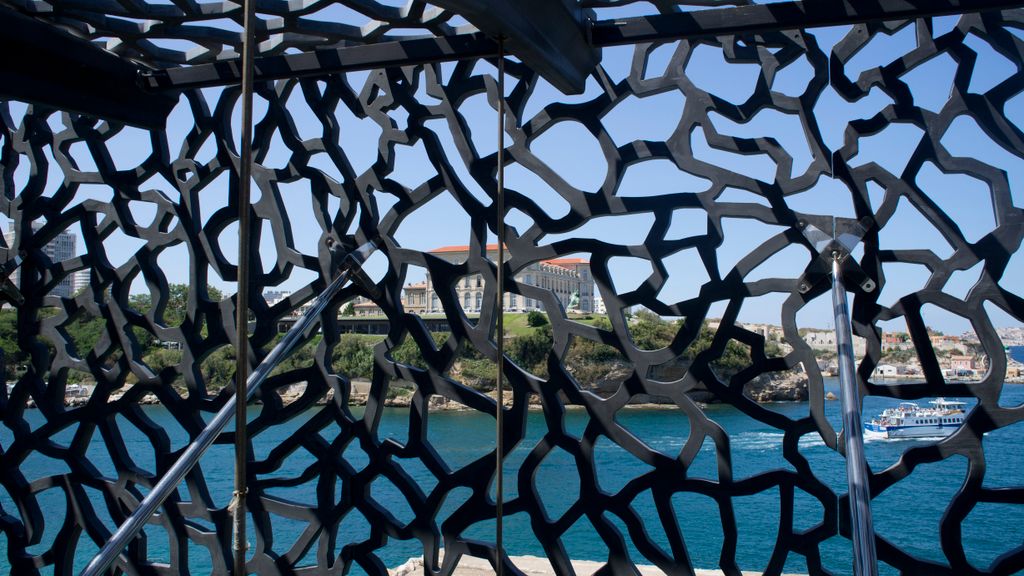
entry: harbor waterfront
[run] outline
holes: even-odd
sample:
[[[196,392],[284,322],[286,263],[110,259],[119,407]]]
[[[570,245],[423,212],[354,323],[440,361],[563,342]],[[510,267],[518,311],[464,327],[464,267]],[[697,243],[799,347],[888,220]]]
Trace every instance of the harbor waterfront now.
[[[966,459],[954,457],[939,463],[919,466],[911,476],[873,499],[874,525],[880,536],[931,561],[943,562],[938,522],[967,473]],[[741,479],[775,469],[792,469],[783,456],[783,435],[727,404],[704,406],[705,413],[729,433],[734,478]],[[980,504],[964,521],[962,542],[969,562],[983,568],[1024,539],[1024,510],[1014,505]],[[430,439],[453,470],[488,454],[494,447],[494,419],[478,412],[441,411],[431,414]],[[758,572],[767,566],[775,543],[779,518],[778,491],[732,499],[739,529],[737,560],[741,569]],[[690,493],[676,495],[673,504],[694,568],[717,568],[724,539],[716,503],[709,497]],[[677,456],[689,433],[689,422],[677,409],[637,408],[620,411],[616,419],[651,448],[669,456]],[[984,486],[994,488],[1020,485],[1024,474],[1024,460],[1017,454],[1024,441],[1024,426],[1017,425],[991,433],[984,439],[987,459]],[[540,496],[550,517],[559,517],[575,499],[579,489],[575,460],[566,452],[551,456],[537,474]],[[594,448],[600,489],[612,494],[651,468],[604,438]],[[813,432],[800,437],[799,448],[818,477],[840,496],[847,490],[843,459]],[[202,458],[201,465],[212,499],[220,506],[226,506],[232,494],[231,446],[216,445]],[[526,439],[506,459],[506,502],[517,497],[516,473],[520,464],[546,429],[542,412],[533,411],[528,415]],[[571,558],[603,562],[609,553],[591,526],[577,523],[562,539]],[[937,439],[868,440],[866,452],[871,469],[876,472],[893,465],[906,450],[938,441]],[[544,556],[524,514],[505,517],[505,547],[512,556]],[[65,518],[66,501],[58,482],[38,497],[47,523],[41,542],[51,542]],[[821,548],[825,568],[837,574],[851,573],[851,541],[837,536]],[[293,433],[312,412],[253,436],[255,458],[262,459],[284,437]],[[377,553],[386,566],[396,567],[424,553],[418,542],[392,539]],[[387,408],[380,424],[379,438],[405,442],[408,436],[409,409]],[[119,416],[125,443],[141,467],[152,470],[153,458],[149,440]],[[401,494],[386,482],[373,483],[370,495],[402,520],[414,517]],[[21,466],[29,481],[70,472],[64,464],[36,453]],[[797,492],[795,528],[806,530],[822,520],[822,508],[816,500]],[[162,406],[145,406],[145,415],[164,427],[175,450],[184,446],[187,438]],[[168,561],[168,538],[158,523],[146,526],[149,557],[154,562]],[[336,541],[341,545],[366,539],[370,530],[364,519],[353,516],[343,522]],[[715,452],[706,442],[688,475],[717,480]],[[275,518],[275,541],[291,542],[302,532],[305,523]],[[788,418],[806,417],[811,405],[806,402],[764,404],[769,409]],[[204,548],[189,543],[190,568],[193,574],[209,574],[210,562]],[[268,490],[271,496],[303,502],[316,487],[312,482],[292,488]],[[650,529],[659,526],[653,500],[635,499],[632,507]],[[293,476],[312,463],[312,456],[300,451],[285,461],[281,476]],[[115,473],[99,441],[87,451],[91,462],[109,478]],[[590,420],[584,410],[570,409],[565,420],[567,430],[578,437]],[[1004,406],[1024,406],[1024,385],[1005,385],[999,403]],[[436,481],[416,460],[403,467],[428,492]],[[875,414],[900,403],[896,399],[869,397],[864,400],[864,414]],[[83,534],[74,566],[77,574],[97,550]],[[462,536],[493,540],[494,523],[480,524]],[[367,463],[366,454],[350,446],[343,455],[357,471]],[[790,555],[784,568],[787,573],[809,572],[802,556]],[[839,429],[839,402],[825,402],[825,413],[834,428]],[[7,514],[18,514],[5,490],[0,490],[0,503]],[[29,410],[25,416],[33,430],[45,421],[39,411]],[[0,426],[0,443],[6,448],[14,437],[9,429]],[[442,510],[439,523],[461,502],[451,499]],[[54,439],[67,444],[75,431],[66,429]],[[637,564],[650,564],[631,546],[630,555]],[[9,573],[5,552],[0,559],[0,573]],[[837,381],[826,378],[826,391],[836,391]],[[100,520],[112,530],[113,521],[101,511]],[[879,567],[883,575],[897,572],[884,564]],[[314,564],[317,560],[311,555],[300,564]],[[968,413],[976,401],[965,397]],[[348,573],[365,574],[357,565]],[[612,520],[627,534],[621,521]],[[100,493],[88,490],[98,501]]]

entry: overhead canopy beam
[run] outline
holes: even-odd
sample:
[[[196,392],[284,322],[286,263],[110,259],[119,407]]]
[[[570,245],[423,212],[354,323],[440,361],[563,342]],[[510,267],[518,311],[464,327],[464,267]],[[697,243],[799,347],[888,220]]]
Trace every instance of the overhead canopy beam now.
[[[758,33],[776,30],[789,30],[854,24],[876,21],[899,20],[1015,8],[1024,5],[1023,1],[991,0],[809,0],[744,6],[725,9],[716,9],[602,21],[595,23],[591,32],[595,46],[608,46],[721,35]]]
[[[1024,0],[880,0],[851,2],[846,0],[807,0],[598,21],[580,32],[590,36],[589,43],[595,48],[618,45],[734,34],[741,34],[855,24],[874,21],[898,20],[1024,7]],[[321,76],[343,72],[497,56],[497,44],[488,37],[496,30],[485,30],[482,23],[475,23],[487,32],[436,38],[427,38],[325,49],[301,54],[267,57],[256,59],[256,80],[261,81],[306,76]],[[145,86],[154,90],[166,90],[236,84],[240,82],[240,72],[236,60],[219,63],[168,69],[143,73]],[[531,12],[533,5],[562,5],[562,0],[522,0],[522,14],[516,19],[535,18],[557,20],[542,9]],[[534,47],[541,54],[536,61],[528,61],[524,53],[514,53],[541,74],[546,59],[538,42]],[[439,0],[436,4],[488,4],[482,0]],[[561,44],[571,50],[579,50],[578,42],[567,40]],[[494,10],[512,10],[504,3],[495,2],[490,8]],[[507,37],[509,46],[513,43],[508,28],[497,30]],[[536,31],[548,29],[544,23],[538,23]],[[545,76],[548,81],[562,88],[552,77]],[[550,46],[560,45],[552,40]]]
[[[590,24],[587,17],[593,12],[583,10],[576,0],[431,0],[434,4],[458,13],[488,36],[504,38],[506,51],[514,55],[564,93],[575,94],[583,92],[587,78],[600,61],[600,51],[589,42],[585,27]]]
[[[32,18],[0,5],[0,54],[4,55],[0,69],[0,98],[36,103],[147,128],[162,129],[165,119],[177,102],[177,98],[167,94],[156,94],[142,89],[138,82],[138,67],[87,41],[73,36],[57,27]]]
[[[434,38],[425,38],[357,45],[279,56],[256,58],[254,79],[258,82],[278,79],[317,76],[354,71],[395,67],[496,56],[498,51],[497,43],[481,33]],[[141,72],[143,86],[151,90],[165,90],[199,88],[241,83],[241,72],[239,60],[228,60],[216,63]]]
[[[486,0],[436,0],[435,4],[460,14],[480,29],[482,33],[433,38],[416,38],[400,41],[348,46],[299,54],[259,58],[256,62],[256,80],[268,80],[422,64],[496,56],[499,48],[493,38],[504,37],[506,51],[514,55],[564,93],[582,93],[588,77],[600,60],[600,52],[587,40],[585,13],[573,0],[519,0],[515,2],[497,2]],[[238,61],[231,61],[144,73],[146,86],[152,89],[164,89],[206,87],[241,82]]]

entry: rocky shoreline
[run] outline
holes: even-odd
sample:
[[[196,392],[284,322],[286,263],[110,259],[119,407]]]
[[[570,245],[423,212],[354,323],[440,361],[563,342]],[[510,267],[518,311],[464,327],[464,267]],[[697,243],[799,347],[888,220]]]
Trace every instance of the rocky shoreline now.
[[[773,373],[760,376],[744,386],[744,394],[759,403],[807,401],[808,382],[806,375],[793,373],[777,374]],[[651,395],[637,394],[632,399],[628,407],[664,407],[675,406],[670,398]],[[369,394],[369,382],[364,380],[353,380],[349,400],[349,406],[366,406]],[[385,399],[385,406],[403,408],[412,405],[413,396],[411,388],[396,388],[400,392]],[[429,401],[431,410],[470,410],[464,404],[434,394]],[[300,383],[278,391],[283,404],[288,405],[298,400],[305,393],[305,383]],[[600,396],[611,396],[622,381],[614,382],[615,375],[610,373],[611,379],[603,379],[590,389]],[[701,404],[712,404],[720,401],[717,397],[702,388],[687,392],[688,397]],[[85,385],[87,393],[65,398],[65,406],[70,408],[83,406],[89,401],[92,393],[91,386]],[[159,405],[160,401],[155,394],[149,393],[139,398],[138,405]],[[333,389],[329,389],[326,395],[317,401],[318,406],[333,401]],[[531,395],[530,407],[540,409],[541,405],[539,397]],[[512,393],[506,390],[504,404],[509,407],[512,402]],[[118,401],[122,395],[112,395],[109,401]],[[495,390],[485,393],[492,398],[497,398]],[[30,397],[27,407],[34,408],[34,403]]]

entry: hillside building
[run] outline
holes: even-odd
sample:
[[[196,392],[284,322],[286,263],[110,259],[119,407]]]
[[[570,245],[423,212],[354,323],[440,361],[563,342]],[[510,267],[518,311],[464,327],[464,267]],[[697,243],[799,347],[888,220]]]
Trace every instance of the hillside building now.
[[[588,313],[594,313],[594,281],[589,269],[589,261],[578,258],[562,258],[534,263],[517,272],[514,280],[520,284],[535,286],[553,294],[565,309]],[[403,294],[403,304],[407,311],[420,314],[441,314],[443,310],[433,278],[428,274],[425,282],[407,285]],[[452,287],[455,296],[466,314],[478,314],[484,305],[484,279],[479,273],[461,278]],[[533,310],[544,310],[543,301],[528,294],[505,293],[505,309],[510,312],[527,312]],[[428,253],[454,263],[464,262],[469,257],[469,245],[440,247]],[[497,261],[497,244],[488,244],[486,256],[493,261]]]
[[[43,247],[43,253],[54,263],[72,259],[77,255],[77,236],[70,232],[64,231],[59,233]],[[88,269],[66,275],[50,292],[51,296],[70,297],[78,291],[88,285],[89,277]],[[12,230],[4,234],[5,243],[7,247],[13,247],[16,239],[15,232]],[[11,274],[11,280],[14,285],[21,288],[20,267]],[[40,229],[41,225],[34,225],[34,230]]]

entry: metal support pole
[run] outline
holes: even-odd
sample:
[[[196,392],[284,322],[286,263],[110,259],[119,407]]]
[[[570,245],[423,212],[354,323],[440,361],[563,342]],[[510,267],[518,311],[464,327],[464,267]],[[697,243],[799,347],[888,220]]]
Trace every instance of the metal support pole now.
[[[836,336],[843,424],[850,509],[851,528],[854,556],[854,573],[858,576],[877,576],[877,562],[870,502],[871,497],[863,441],[863,432],[860,408],[860,401],[856,379],[852,335],[846,291],[842,283],[840,252],[832,252],[832,291]]]
[[[239,212],[239,234],[236,306],[236,393],[242,382],[246,382],[249,368],[248,324],[251,235],[251,200],[253,112],[253,85],[255,42],[255,0],[244,0],[244,40],[242,50],[242,110],[238,208]],[[247,544],[245,516],[246,511],[248,443],[247,432],[247,402],[235,402],[235,447],[234,492],[231,506],[233,521],[233,575],[238,576],[246,574],[245,567]]]
[[[496,207],[497,211],[496,221],[498,252],[496,287],[498,308],[497,315],[497,395],[496,428],[496,545],[498,556],[496,567],[496,576],[502,576],[504,552],[503,541],[503,494],[504,428],[503,424],[504,402],[504,373],[503,369],[504,357],[504,261],[505,240],[504,219],[504,127],[505,115],[504,92],[504,37],[498,37],[498,84],[497,88],[498,130]]]
[[[230,421],[237,405],[245,405],[254,392],[276,366],[288,356],[305,335],[329,303],[346,283],[352,273],[376,247],[371,241],[347,256],[341,267],[341,272],[259,365],[246,382],[244,400],[239,403],[237,394],[232,396],[143,500],[133,513],[118,529],[83,571],[80,576],[100,576],[110,567],[123,549],[138,533],[171,493],[175,490]]]

